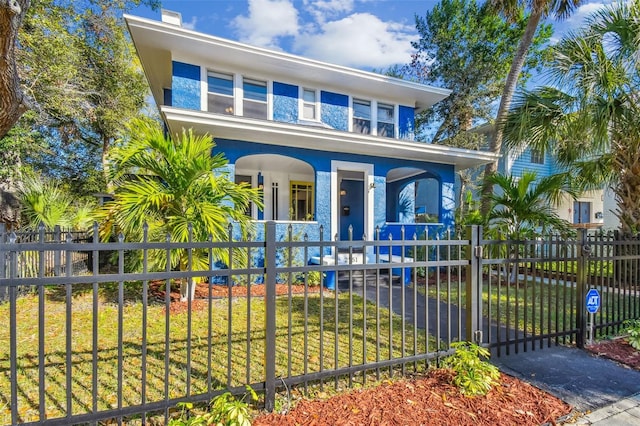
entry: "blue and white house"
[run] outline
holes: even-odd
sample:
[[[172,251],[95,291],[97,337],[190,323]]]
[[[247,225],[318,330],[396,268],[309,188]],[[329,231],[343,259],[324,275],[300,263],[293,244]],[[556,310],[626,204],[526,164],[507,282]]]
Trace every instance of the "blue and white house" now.
[[[414,116],[419,111],[429,108],[450,94],[447,90],[243,44],[182,28],[180,14],[164,11],[162,22],[126,15],[127,24],[162,118],[172,135],[188,128],[214,136],[217,151],[224,153],[229,162],[228,170],[238,180],[264,189],[264,210],[252,205],[250,213],[256,221],[273,220],[283,224],[293,223],[313,238],[320,224],[325,228],[324,239],[347,239],[350,226],[355,240],[372,239],[377,226],[385,236],[398,234],[401,224],[407,225],[407,232],[420,231],[414,225],[426,219],[446,228],[452,224],[455,205],[454,182],[456,169],[472,167],[494,160],[493,154],[416,142],[414,131]]]

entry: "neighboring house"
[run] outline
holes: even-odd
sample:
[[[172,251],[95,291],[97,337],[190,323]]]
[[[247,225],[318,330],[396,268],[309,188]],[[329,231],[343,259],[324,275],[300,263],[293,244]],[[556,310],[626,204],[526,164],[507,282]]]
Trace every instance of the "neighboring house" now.
[[[605,211],[605,190],[595,190],[583,192],[575,201],[567,196],[559,205],[554,206],[559,217],[571,223],[577,228],[616,228],[616,223],[609,223],[612,217],[616,219],[610,212]],[[549,176],[561,172],[561,169],[552,153],[546,152],[540,152],[527,147],[523,149],[508,149],[503,144],[503,153],[498,164],[498,173],[519,177],[526,171],[535,171],[538,178]],[[476,131],[489,137],[491,125],[486,124],[478,127]]]
[[[494,160],[493,154],[422,143],[414,141],[414,115],[448,96],[447,90],[256,47],[182,28],[179,14],[163,11],[163,22],[128,16],[126,21],[162,118],[172,135],[192,127],[197,133],[214,135],[217,150],[229,160],[228,171],[235,179],[264,189],[264,210],[253,205],[248,212],[257,221],[274,220],[281,224],[295,223],[296,232],[307,232],[310,239],[317,238],[319,225],[324,227],[324,240],[347,239],[349,227],[353,227],[353,240],[372,239],[378,226],[384,238],[398,237],[401,224],[411,225],[428,218],[446,228],[452,224],[455,206],[454,179],[456,169],[475,166]],[[422,232],[424,227],[408,226],[407,233]]]
[[[593,190],[581,193],[576,200],[566,197],[560,204],[555,207],[559,217],[571,223],[577,228],[602,228],[604,224],[603,190]],[[536,151],[528,147],[522,150],[506,152],[500,162],[499,169],[503,173],[521,177],[524,171],[535,171],[540,178],[561,172],[552,153]]]

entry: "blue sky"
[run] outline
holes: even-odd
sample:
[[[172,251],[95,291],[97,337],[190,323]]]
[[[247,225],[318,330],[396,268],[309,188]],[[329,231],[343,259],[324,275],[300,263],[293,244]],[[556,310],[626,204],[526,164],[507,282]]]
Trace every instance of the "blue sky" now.
[[[417,39],[414,15],[422,15],[439,2],[434,0],[209,0],[163,0],[162,7],[182,14],[183,26],[198,31],[254,45],[283,51],[332,63],[368,70],[373,68],[382,70],[392,65],[409,63],[412,50],[410,42]],[[602,2],[594,1],[583,5],[570,19],[560,22],[554,22],[556,41],[567,30],[577,28],[588,15],[602,6]],[[144,8],[135,9],[132,14],[159,20],[161,14]]]

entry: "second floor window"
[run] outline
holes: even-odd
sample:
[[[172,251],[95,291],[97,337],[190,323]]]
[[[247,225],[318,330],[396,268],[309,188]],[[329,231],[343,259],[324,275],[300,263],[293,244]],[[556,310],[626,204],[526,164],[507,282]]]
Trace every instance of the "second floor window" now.
[[[395,133],[394,106],[385,104],[378,104],[377,113],[377,132],[378,136],[388,137],[392,138],[395,137]]]
[[[353,132],[358,133],[367,134],[371,134],[371,103],[368,101],[354,99],[353,104]]]
[[[543,150],[531,149],[531,160],[530,158],[531,163],[538,164],[544,164],[544,152]]]
[[[316,94],[315,90],[307,89],[303,89],[303,110],[302,115],[303,119],[310,120],[317,120],[317,113]]]
[[[243,83],[243,91],[244,95],[243,102],[243,116],[253,118],[266,119],[268,118],[267,97],[267,86],[266,82],[262,81],[244,78]]]
[[[234,114],[234,97],[233,76],[231,75],[213,72],[208,72],[208,111],[223,114]]]

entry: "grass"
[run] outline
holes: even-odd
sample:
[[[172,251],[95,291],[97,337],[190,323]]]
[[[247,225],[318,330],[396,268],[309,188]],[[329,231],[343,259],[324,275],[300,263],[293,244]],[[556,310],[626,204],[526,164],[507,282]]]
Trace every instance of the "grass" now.
[[[532,275],[526,275],[525,279],[520,278],[517,284],[508,284],[503,277],[499,280],[494,276],[490,281],[485,277],[482,289],[483,311],[484,316],[512,330],[517,329],[531,334],[538,335],[574,329],[576,325],[577,289],[573,278],[556,273],[551,274],[551,278],[541,279],[539,271]],[[602,280],[596,283],[601,292],[601,307],[594,317],[594,322],[602,326],[600,333],[609,333],[617,331],[603,326],[610,323],[619,323],[626,319],[640,315],[640,293],[632,294],[629,288],[610,287],[612,280]],[[464,281],[460,290],[457,285],[448,285],[446,280],[441,280],[439,286],[430,283],[426,291],[424,286],[418,286],[418,291],[423,294],[427,291],[429,297],[443,301],[451,300],[452,303],[464,306],[467,302]],[[457,275],[452,279],[457,282]]]
[[[64,288],[49,288],[44,293],[43,363],[44,383],[39,380],[39,299],[36,293],[18,298],[16,308],[18,410],[21,422],[39,420],[39,391],[45,394],[43,410],[48,418],[62,417],[70,413],[76,414],[141,404],[143,383],[147,402],[198,394],[227,387],[264,381],[265,305],[262,298],[217,299],[201,309],[166,315],[164,302],[150,302],[146,311],[146,327],[142,327],[144,314],[140,285],[128,285],[122,296],[122,309],[119,313],[117,290],[103,285],[96,294],[88,286],[74,286],[71,298],[70,330],[66,329],[67,306]],[[405,324],[403,340],[402,319],[385,309],[380,309],[356,296],[327,294],[277,298],[276,376],[285,377],[338,368],[425,352],[429,337]],[[0,305],[0,317],[6,326],[0,328],[0,424],[11,423],[9,405],[11,400],[9,326],[9,303]],[[142,343],[147,340],[146,375],[143,382]],[[67,359],[66,343],[69,336],[71,344],[71,364]],[[93,330],[95,320],[97,343],[94,351]],[[428,350],[433,351],[435,347],[431,341]],[[98,307],[97,315],[93,310],[94,302]],[[95,386],[96,400],[91,399]],[[68,389],[72,400],[66,399]],[[121,367],[121,382],[117,375]]]

